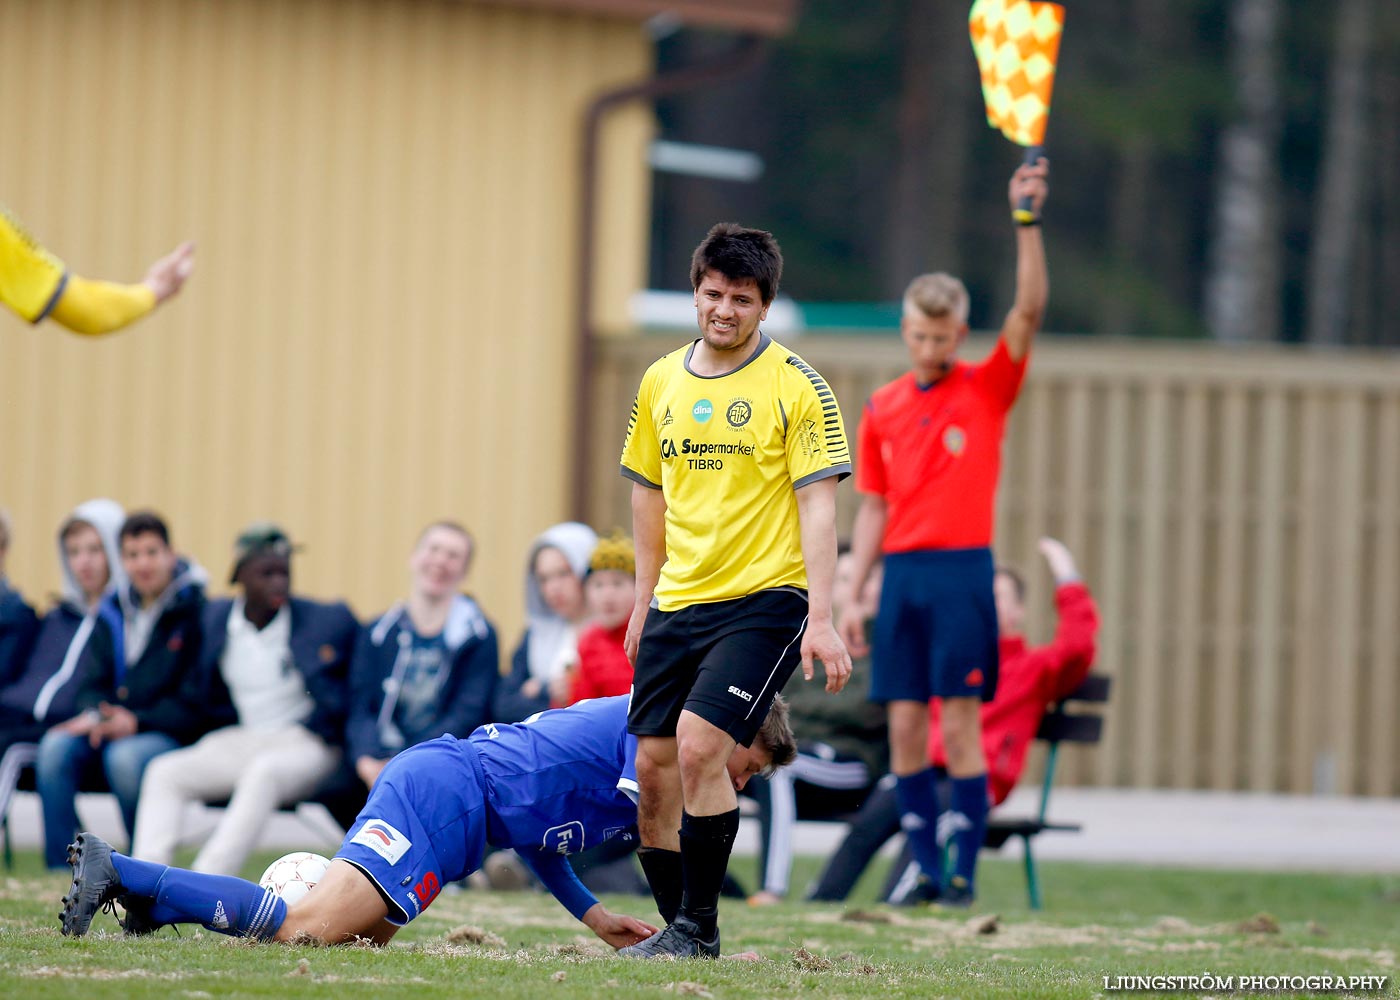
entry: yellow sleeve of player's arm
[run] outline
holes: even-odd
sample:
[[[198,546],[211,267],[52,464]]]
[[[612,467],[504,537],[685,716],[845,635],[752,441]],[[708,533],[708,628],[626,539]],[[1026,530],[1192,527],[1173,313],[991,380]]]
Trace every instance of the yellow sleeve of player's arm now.
[[[652,488],[662,488],[662,462],[660,442],[657,435],[652,409],[653,370],[649,369],[643,378],[633,403],[621,458],[622,476]]]
[[[0,301],[30,323],[36,323],[49,314],[64,288],[65,270],[63,263],[41,246],[0,205]]]
[[[818,480],[833,475],[843,478],[851,474],[852,466],[841,413],[834,394],[820,374],[795,355],[788,360],[793,372],[787,380],[795,397],[786,432],[786,448],[789,474],[796,489]]]
[[[86,335],[99,335],[115,331],[148,314],[156,304],[155,293],[144,284],[124,285],[71,275],[51,313],[53,319],[74,332]]]

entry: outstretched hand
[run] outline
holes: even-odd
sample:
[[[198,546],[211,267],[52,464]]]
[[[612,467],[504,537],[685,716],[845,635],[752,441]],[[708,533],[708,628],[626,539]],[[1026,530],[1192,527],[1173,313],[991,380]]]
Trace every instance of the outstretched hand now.
[[[801,663],[804,679],[810,681],[814,676],[814,659],[820,659],[824,666],[826,678],[826,692],[837,693],[845,686],[851,674],[852,664],[849,652],[831,621],[816,625],[809,624],[804,633],[801,645]]]
[[[592,930],[602,940],[615,949],[619,949],[645,940],[658,932],[658,928],[631,916],[610,913],[601,903],[596,903],[582,916],[582,922]]]
[[[178,293],[185,282],[193,272],[195,246],[193,242],[187,241],[182,243],[169,253],[152,264],[142,282],[154,293],[157,305]]]
[[[1033,215],[1038,218],[1048,195],[1048,184],[1049,164],[1047,159],[1041,155],[1034,164],[1021,164],[1011,178],[1008,189],[1009,202],[1013,211],[1020,207],[1023,198],[1029,198]]]

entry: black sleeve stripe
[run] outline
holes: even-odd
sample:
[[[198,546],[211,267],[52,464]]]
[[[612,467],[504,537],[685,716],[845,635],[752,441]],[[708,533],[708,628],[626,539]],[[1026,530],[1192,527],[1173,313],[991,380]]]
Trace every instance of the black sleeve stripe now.
[[[786,361],[804,375],[813,385],[822,408],[828,455],[834,463],[849,460],[848,445],[841,427],[838,407],[834,394],[820,374],[810,366],[794,355],[789,355]]]
[[[621,465],[620,469],[622,477],[626,478],[647,488],[655,490],[660,490],[663,488],[661,484],[655,483],[636,471],[631,469],[625,465]]]

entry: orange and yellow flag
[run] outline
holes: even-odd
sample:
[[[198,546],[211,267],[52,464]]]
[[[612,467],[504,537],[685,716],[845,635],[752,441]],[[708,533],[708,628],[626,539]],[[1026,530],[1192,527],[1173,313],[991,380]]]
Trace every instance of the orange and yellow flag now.
[[[1024,146],[1039,146],[1044,142],[1065,9],[1056,3],[1033,0],[975,0],[969,18],[970,34],[980,71],[988,122],[1012,141]]]

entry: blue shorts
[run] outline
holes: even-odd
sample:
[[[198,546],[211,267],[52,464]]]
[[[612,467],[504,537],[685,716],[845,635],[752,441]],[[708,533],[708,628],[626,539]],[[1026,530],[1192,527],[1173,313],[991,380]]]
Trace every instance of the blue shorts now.
[[[462,879],[479,868],[485,853],[487,825],[483,773],[476,749],[467,741],[446,736],[411,747],[390,760],[373,786],[369,798],[335,856],[355,866],[372,881],[389,906],[388,921],[401,926],[420,914],[436,897],[444,884]]]
[[[926,702],[931,698],[978,697],[989,702],[995,691],[998,663],[998,635],[993,587],[994,564],[989,548],[950,550],[926,550],[885,555],[881,598],[873,629],[872,656],[872,682],[870,700],[880,702],[903,700]]]

